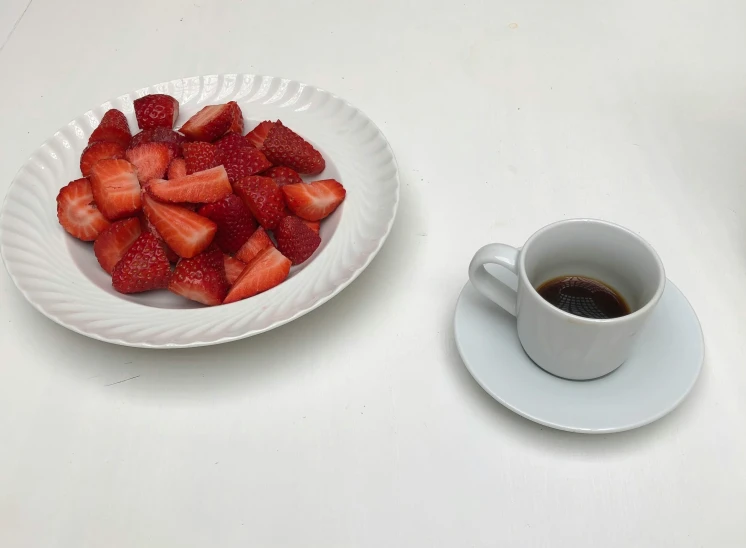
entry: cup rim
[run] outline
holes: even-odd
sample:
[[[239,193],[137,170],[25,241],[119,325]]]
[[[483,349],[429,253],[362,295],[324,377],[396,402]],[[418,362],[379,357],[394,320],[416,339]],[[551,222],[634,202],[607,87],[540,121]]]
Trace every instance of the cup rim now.
[[[613,325],[633,321],[649,313],[659,301],[665,289],[667,279],[664,266],[657,252],[647,241],[638,234],[623,226],[612,222],[591,218],[575,218],[553,222],[541,228],[531,235],[520,251],[518,272],[522,282],[535,299],[539,300],[544,308],[551,313],[562,318],[589,325]],[[571,314],[556,307],[547,302],[530,282],[526,273],[525,262],[526,252],[538,237],[562,225],[579,223],[603,225],[626,233],[634,238],[642,244],[652,256],[657,264],[660,280],[653,296],[644,306],[629,314],[617,318],[603,319],[587,318]]]

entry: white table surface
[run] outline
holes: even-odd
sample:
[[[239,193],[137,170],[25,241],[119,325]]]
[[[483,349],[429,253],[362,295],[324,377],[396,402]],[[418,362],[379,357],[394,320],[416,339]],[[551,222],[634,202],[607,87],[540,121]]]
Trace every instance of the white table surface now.
[[[332,90],[364,110],[388,136],[400,164],[403,195],[395,228],[377,259],[354,284],[322,308],[281,329],[237,343],[186,351],[145,351],[106,345],[70,332],[38,314],[16,290],[3,268],[0,274],[0,546],[5,547],[493,547],[725,547],[746,545],[746,218],[746,2],[733,1],[476,1],[324,0],[284,1],[67,0],[3,1],[0,10],[0,158],[0,194],[39,143],[77,114],[129,89],[183,76],[229,72],[251,72],[287,76]],[[516,416],[481,391],[458,359],[452,335],[453,310],[473,252],[486,242],[521,243],[536,228],[554,220],[579,216],[601,217],[629,226],[654,243],[672,278],[697,309],[705,334],[708,359],[690,399],[668,417],[635,432],[595,437],[552,431]]]

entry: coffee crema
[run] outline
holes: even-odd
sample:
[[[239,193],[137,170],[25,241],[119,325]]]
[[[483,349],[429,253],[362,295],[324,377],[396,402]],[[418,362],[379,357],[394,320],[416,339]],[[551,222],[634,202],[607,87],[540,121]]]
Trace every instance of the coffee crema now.
[[[620,317],[630,314],[630,308],[622,296],[611,287],[598,280],[589,277],[573,275],[554,277],[537,287],[537,292],[548,302],[559,309],[577,316],[594,319],[611,319]]]

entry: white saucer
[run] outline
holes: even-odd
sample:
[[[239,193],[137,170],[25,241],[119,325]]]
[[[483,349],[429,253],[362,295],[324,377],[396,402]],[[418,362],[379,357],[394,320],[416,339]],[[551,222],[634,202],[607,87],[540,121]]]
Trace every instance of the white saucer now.
[[[460,354],[468,370],[485,391],[503,405],[522,416],[538,423],[558,429],[584,433],[612,433],[636,428],[650,423],[668,414],[689,394],[699,375],[704,357],[704,342],[700,325],[693,309],[679,289],[669,279],[665,291],[657,308],[639,339],[631,357],[618,369],[604,377],[589,381],[570,381],[553,376],[535,365],[524,352],[517,335],[515,318],[479,294],[469,282],[460,294],[455,313],[455,339]]]

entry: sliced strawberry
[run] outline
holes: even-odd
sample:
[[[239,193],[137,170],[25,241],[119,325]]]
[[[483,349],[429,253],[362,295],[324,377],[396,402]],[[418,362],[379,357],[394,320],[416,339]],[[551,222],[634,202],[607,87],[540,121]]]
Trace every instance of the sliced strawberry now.
[[[142,208],[141,196],[141,190],[134,166],[125,160],[119,159],[105,159],[96,163],[91,170],[90,180],[94,198],[98,207],[106,218],[112,221],[131,216]]]
[[[80,164],[81,173],[86,177],[90,176],[91,171],[94,165],[99,161],[105,159],[121,159],[125,157],[126,148],[117,142],[105,141],[100,141],[88,145],[83,151],[81,155]]]
[[[226,254],[223,255],[225,274],[229,285],[233,285],[235,281],[240,275],[243,271],[246,265],[246,264],[239,260]]]
[[[236,148],[228,150],[218,150],[217,160],[224,166],[228,174],[229,181],[233,184],[241,178],[259,173],[266,170],[272,165],[261,151],[251,147]]]
[[[245,139],[253,146],[258,149],[261,149],[268,134],[274,125],[274,122],[268,121],[263,121],[257,125],[254,129],[245,136]]]
[[[259,148],[267,157],[270,162],[275,165],[289,167],[299,173],[313,175],[321,173],[325,167],[325,162],[321,154],[309,143],[300,136],[285,126],[278,120],[271,128],[266,137]]]
[[[56,199],[57,203],[57,214],[59,222],[66,231],[74,237],[84,241],[94,241],[100,233],[111,225],[98,209],[96,205],[89,180],[84,177],[71,182],[60,190]]]
[[[299,174],[291,168],[280,166],[278,167],[273,167],[262,173],[261,176],[269,177],[273,179],[277,185],[281,187],[290,184],[302,183],[303,182]]]
[[[220,164],[217,159],[217,151],[215,146],[209,143],[199,142],[183,144],[183,153],[186,164],[187,175],[212,168]]]
[[[125,148],[129,145],[132,135],[125,115],[120,111],[116,109],[111,109],[104,114],[98,126],[92,133],[89,139],[89,144],[96,142],[114,142]]]
[[[274,247],[268,247],[259,253],[247,266],[231,288],[223,303],[227,304],[248,298],[277,286],[285,280],[290,272],[291,261],[285,257]]]
[[[205,141],[212,142],[226,133],[233,123],[234,117],[234,109],[230,102],[226,104],[206,106],[194,115],[181,127],[180,131],[190,139],[198,141]]]
[[[94,253],[100,265],[107,273],[111,274],[115,266],[124,255],[131,245],[135,242],[142,232],[140,220],[137,218],[128,218],[116,222],[112,224],[98,236],[94,243],[93,247]]]
[[[235,133],[242,137],[244,129],[244,120],[242,112],[240,106],[235,102],[232,101],[227,104],[231,105],[232,111],[232,119],[231,124],[228,129],[226,133]]]
[[[281,190],[284,195],[287,206],[294,214],[306,220],[317,221],[323,219],[332,213],[345,198],[346,192],[342,185],[334,179],[314,181],[309,184],[302,183],[283,186]]]
[[[212,241],[217,230],[217,225],[212,221],[196,213],[179,206],[159,202],[143,192],[143,208],[147,217],[164,240],[180,257],[189,258],[196,256],[208,247]]]
[[[152,142],[141,144],[131,148],[126,151],[126,159],[135,166],[139,182],[143,185],[153,179],[160,179],[164,177],[172,158],[172,153],[169,147],[165,143]]]
[[[164,251],[156,237],[149,233],[143,232],[124,254],[114,267],[112,273],[112,284],[115,290],[121,293],[135,293],[168,287],[169,280],[171,275],[171,268]]]
[[[186,138],[172,129],[165,127],[157,127],[143,130],[133,136],[130,145],[131,148],[144,143],[155,142],[161,142],[169,146],[172,152],[173,157],[177,158],[182,156],[182,145],[186,142]]]
[[[259,176],[249,176],[237,181],[234,186],[235,193],[241,197],[259,223],[266,229],[273,229],[276,225],[287,213],[281,189],[275,183],[271,178]]]
[[[226,276],[222,252],[214,246],[192,258],[180,260],[175,268],[168,287],[169,290],[188,299],[210,306],[221,304],[228,292],[229,286]]]
[[[153,179],[147,184],[147,191],[153,196],[162,201],[174,203],[188,202],[193,203],[209,203],[218,201],[232,193],[232,189],[224,166],[218,166],[207,170],[199,172],[180,178],[171,180]]]
[[[246,139],[245,137],[235,133],[228,133],[215,142],[216,152],[219,155],[224,154],[227,152],[236,148],[254,148]]]
[[[167,173],[167,179],[171,180],[186,176],[187,175],[186,162],[183,158],[174,158],[171,162],[168,168]]]
[[[300,219],[317,234],[319,234],[320,230],[320,222],[316,221],[309,221],[304,219]]]
[[[237,252],[257,228],[257,223],[250,211],[241,199],[233,193],[216,202],[205,204],[197,212],[217,223],[218,229],[215,238],[215,242],[222,251],[232,254]]]
[[[293,265],[301,264],[309,258],[319,246],[321,242],[319,235],[306,225],[304,221],[297,217],[291,215],[282,219],[277,226],[274,232],[277,243],[277,247],[285,257],[291,260]]]
[[[235,255],[235,258],[246,264],[250,262],[257,254],[267,247],[274,246],[272,241],[266,232],[262,227],[256,228],[256,230],[243,245]]]
[[[179,114],[179,104],[177,100],[169,95],[161,94],[150,94],[137,99],[133,102],[138,125],[140,129],[149,129],[157,127],[173,128]]]
[[[180,258],[166,243],[158,232],[154,225],[150,222],[143,211],[138,217],[143,232],[149,232],[155,236],[161,244],[170,263],[176,263]]]

